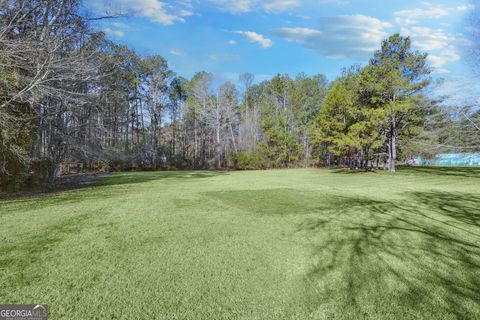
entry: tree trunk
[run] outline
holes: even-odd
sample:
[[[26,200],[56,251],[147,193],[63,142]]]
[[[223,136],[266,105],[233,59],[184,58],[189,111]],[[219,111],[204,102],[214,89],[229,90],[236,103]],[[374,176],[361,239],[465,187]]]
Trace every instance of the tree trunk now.
[[[221,125],[217,124],[216,129],[216,138],[215,151],[216,167],[219,168],[220,168],[221,164],[221,152],[220,133],[220,126]]]
[[[396,161],[397,155],[396,148],[397,142],[396,131],[395,129],[392,133],[392,136],[390,140],[389,152],[388,167],[389,172],[395,172],[396,170]]]
[[[194,116],[194,166],[197,166],[197,156],[198,144],[197,133],[197,119],[195,114]]]
[[[308,168],[309,164],[310,152],[309,147],[309,143],[308,134],[304,134],[304,164],[305,168]]]
[[[236,153],[238,153],[237,144],[236,146],[235,136],[233,130],[232,124],[230,122],[229,124],[230,132],[233,146],[235,154]]]
[[[390,128],[390,132],[388,160],[388,168],[389,172],[395,172],[396,170],[396,162],[397,154],[396,150],[397,140],[397,132],[395,112],[395,106],[396,96],[394,95],[392,99],[390,104],[391,108],[390,113],[390,122],[391,120]]]

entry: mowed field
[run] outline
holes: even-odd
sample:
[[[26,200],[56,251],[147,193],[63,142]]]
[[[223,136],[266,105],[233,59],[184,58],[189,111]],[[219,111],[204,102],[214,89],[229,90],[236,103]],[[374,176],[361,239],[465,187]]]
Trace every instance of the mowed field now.
[[[51,319],[262,319],[480,319],[480,169],[417,168],[401,170],[395,175],[385,173],[349,173],[342,171],[313,169],[231,172],[150,172],[114,174],[93,187],[50,195],[0,201],[0,303],[44,303],[49,305]]]

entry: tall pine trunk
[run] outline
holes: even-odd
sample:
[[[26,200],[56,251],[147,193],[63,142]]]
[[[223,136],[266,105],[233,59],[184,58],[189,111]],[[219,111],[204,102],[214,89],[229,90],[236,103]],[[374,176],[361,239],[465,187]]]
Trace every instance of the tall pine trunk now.
[[[391,108],[390,113],[390,133],[388,151],[388,171],[391,172],[395,172],[396,170],[396,166],[397,150],[396,152],[397,144],[397,130],[395,112],[395,105],[396,97],[394,94],[390,104]]]
[[[397,143],[396,130],[394,130],[390,139],[389,147],[389,151],[388,168],[389,172],[395,172],[396,170],[396,163],[397,153],[396,149],[397,147]]]

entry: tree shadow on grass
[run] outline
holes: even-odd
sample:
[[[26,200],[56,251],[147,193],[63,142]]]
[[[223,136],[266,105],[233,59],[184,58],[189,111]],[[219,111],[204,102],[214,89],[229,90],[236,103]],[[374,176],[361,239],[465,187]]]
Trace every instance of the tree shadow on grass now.
[[[147,172],[119,173],[114,174],[104,179],[96,184],[96,186],[109,186],[131,184],[145,183],[160,180],[182,180],[193,179],[210,178],[218,176],[228,175],[228,172],[220,171],[149,171]]]
[[[24,213],[33,210],[41,210],[47,207],[54,207],[75,204],[86,201],[94,202],[104,200],[118,195],[118,193],[111,190],[91,186],[80,189],[72,190],[54,193],[31,195],[26,195],[13,198],[8,198],[0,201],[0,217],[12,213]],[[65,208],[65,214],[69,214],[69,208]]]
[[[106,176],[92,184],[86,184],[73,190],[67,190],[48,193],[36,194],[23,194],[11,195],[0,200],[0,216],[6,214],[10,211],[42,209],[48,206],[57,205],[73,204],[84,201],[93,201],[105,199],[119,195],[117,191],[107,187],[114,186],[147,183],[152,181],[165,180],[169,181],[206,178],[210,178],[228,174],[227,172],[217,171],[151,171],[149,172],[140,172],[118,173]]]
[[[377,170],[373,170],[357,169],[339,168],[337,169],[332,169],[331,172],[337,174],[354,174],[358,175],[365,174],[373,174],[377,172],[378,171],[384,171],[379,169]]]
[[[342,319],[372,318],[393,319],[444,318],[463,319],[475,319],[480,317],[480,239],[479,214],[480,196],[472,194],[428,193],[408,193],[406,201],[379,201],[354,198],[339,198],[330,213],[324,214],[316,222],[310,218],[298,225],[298,230],[314,242],[312,249],[313,265],[304,279],[309,292],[307,302],[311,312]]]
[[[480,178],[480,167],[448,167],[426,166],[397,166],[397,173],[409,174],[422,175],[445,176],[451,176],[469,178]],[[381,169],[367,171],[358,169],[359,170],[352,170],[345,168],[341,168],[339,169],[332,169],[331,172],[337,174],[353,174],[357,175],[366,174],[370,174],[380,172],[387,172]]]
[[[413,192],[408,194],[417,202],[430,208],[433,213],[429,215],[429,219],[435,219],[435,214],[436,214],[444,218],[442,221],[449,226],[453,226],[449,222],[445,221],[445,216],[446,217],[453,219],[457,227],[467,226],[480,227],[480,196],[476,194],[467,194],[455,192],[450,193],[444,192]],[[480,233],[476,235],[480,237]]]
[[[4,290],[13,289],[17,290],[21,287],[27,286],[42,277],[44,262],[48,257],[48,250],[68,237],[80,232],[83,227],[87,225],[92,218],[92,215],[84,214],[68,217],[57,223],[36,231],[36,233],[27,235],[23,237],[21,242],[12,244],[8,243],[0,243],[0,270],[2,285]]]
[[[400,173],[417,174],[422,174],[442,176],[452,176],[470,178],[480,178],[480,167],[457,167],[423,166],[418,167],[399,167],[398,170]]]

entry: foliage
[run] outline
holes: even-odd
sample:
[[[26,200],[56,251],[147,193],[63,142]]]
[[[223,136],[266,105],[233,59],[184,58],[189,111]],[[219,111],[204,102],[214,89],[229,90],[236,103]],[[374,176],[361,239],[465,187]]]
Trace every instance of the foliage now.
[[[368,168],[388,161],[388,170],[394,171],[399,152],[408,150],[408,141],[421,133],[421,128],[425,127],[426,111],[431,102],[420,93],[430,83],[427,77],[429,70],[426,64],[426,54],[412,51],[410,39],[396,34],[383,42],[381,49],[375,52],[374,57],[366,67],[354,67],[345,71],[343,75],[330,86],[326,102],[312,128],[314,132],[314,143],[323,147],[327,154],[328,164],[347,165],[352,168]],[[405,152],[400,156],[411,155]]]
[[[264,153],[258,152],[241,152],[233,156],[234,165],[236,169],[245,170],[265,169],[270,167],[270,163]]]
[[[420,92],[430,83],[430,70],[427,64],[427,54],[411,50],[411,41],[409,37],[405,38],[396,34],[383,41],[380,51],[376,51],[368,66],[363,69],[360,82],[361,89],[360,94],[363,101],[368,104],[381,109],[386,117],[383,126],[388,157],[388,171],[395,171],[398,144],[402,134],[408,130],[411,123],[415,124],[422,120],[422,105],[418,103]]]
[[[425,97],[423,90],[429,83],[426,54],[411,50],[411,40],[395,34],[384,41],[367,66],[350,68],[330,85],[322,74],[308,76],[302,73],[293,78],[286,74],[278,74],[268,81],[255,83],[253,74],[245,73],[239,77],[241,89],[230,82],[218,83],[213,74],[201,71],[188,80],[177,76],[163,57],[156,55],[142,55],[127,47],[108,40],[103,33],[95,32],[77,0],[31,1],[0,2],[0,187],[4,189],[9,185],[24,185],[32,171],[33,163],[46,161],[52,164],[45,175],[51,181],[71,168],[82,168],[86,170],[111,170],[181,168],[231,168],[239,158],[243,166],[257,166],[259,161],[270,167],[307,167],[312,164],[345,166],[364,169],[388,165],[392,172],[396,162],[415,155],[422,138],[431,133],[426,129],[432,102]],[[473,112],[463,112],[472,125],[477,121]]]

